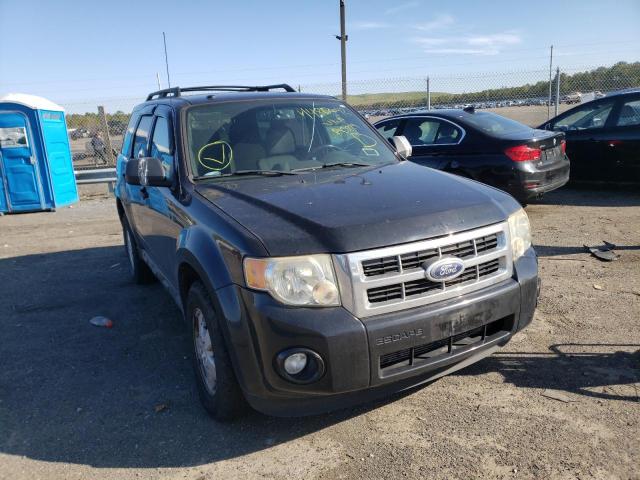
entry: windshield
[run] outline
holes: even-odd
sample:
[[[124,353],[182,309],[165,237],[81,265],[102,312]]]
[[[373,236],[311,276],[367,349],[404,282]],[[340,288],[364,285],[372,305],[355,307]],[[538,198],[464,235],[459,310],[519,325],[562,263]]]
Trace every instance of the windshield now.
[[[464,120],[468,123],[484,132],[493,136],[498,136],[516,134],[523,134],[527,135],[531,133],[532,129],[526,125],[516,121],[509,119],[497,114],[489,112],[476,112],[472,114],[465,116]]]
[[[307,99],[300,100],[270,99],[257,102],[238,101],[203,105],[191,108],[187,114],[187,134],[188,152],[194,177],[217,177],[252,172],[289,172],[339,164],[346,167],[357,165],[379,165],[397,161],[394,152],[381,140],[370,126],[350,109],[338,101]]]

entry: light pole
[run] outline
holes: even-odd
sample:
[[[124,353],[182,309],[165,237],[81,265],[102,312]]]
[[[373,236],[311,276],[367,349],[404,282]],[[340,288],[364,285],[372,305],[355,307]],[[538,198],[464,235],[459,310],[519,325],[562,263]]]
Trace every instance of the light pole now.
[[[346,41],[348,40],[348,36],[345,31],[346,30],[345,23],[345,0],[340,0],[340,35],[335,37],[341,42],[341,72],[342,94],[342,100],[346,102],[347,98],[347,91],[346,68]]]

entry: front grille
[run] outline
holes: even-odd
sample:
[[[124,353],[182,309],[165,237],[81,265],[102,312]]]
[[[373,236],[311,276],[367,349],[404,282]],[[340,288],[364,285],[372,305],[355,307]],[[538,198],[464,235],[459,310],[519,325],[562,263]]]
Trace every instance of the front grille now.
[[[509,278],[512,272],[512,263],[508,239],[508,227],[506,222],[463,232],[406,244],[367,251],[336,255],[337,272],[342,290],[347,293],[343,298],[343,306],[360,318],[427,304],[465,294],[494,284]],[[465,268],[462,274],[456,278],[443,282],[433,282],[425,278],[424,264],[444,257],[456,257],[462,260]]]
[[[510,331],[513,326],[513,314],[487,324],[446,338],[385,354],[379,357],[379,365],[382,376],[398,372],[407,367],[430,363],[469,347],[490,341]]]
[[[455,256],[462,259],[472,257],[478,253],[490,252],[498,247],[498,234],[492,234],[486,236],[458,243],[448,245],[439,249],[435,248],[407,253],[397,256],[390,256],[366,260],[362,262],[363,271],[365,276],[370,277],[380,276],[392,272],[408,271],[420,268],[424,262],[440,256]]]
[[[393,256],[394,257],[387,257],[368,260],[362,262],[363,271],[365,275],[370,277],[374,276],[383,275],[389,272],[399,272],[399,266],[397,257]]]
[[[433,291],[443,291],[448,288],[471,282],[476,282],[485,277],[498,271],[500,267],[500,259],[494,259],[470,268],[457,278],[443,282],[433,282],[427,278],[412,281],[368,289],[367,294],[370,303],[378,303],[390,301],[401,298],[404,288],[404,298],[408,298],[421,295]]]

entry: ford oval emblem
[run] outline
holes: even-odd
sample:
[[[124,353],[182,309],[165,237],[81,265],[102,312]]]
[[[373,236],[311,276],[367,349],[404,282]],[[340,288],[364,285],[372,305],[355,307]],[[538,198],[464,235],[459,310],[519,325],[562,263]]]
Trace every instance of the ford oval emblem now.
[[[445,257],[431,262],[426,263],[423,267],[425,270],[426,277],[433,282],[441,282],[454,279],[462,274],[465,269],[464,263],[460,258],[454,257]]]

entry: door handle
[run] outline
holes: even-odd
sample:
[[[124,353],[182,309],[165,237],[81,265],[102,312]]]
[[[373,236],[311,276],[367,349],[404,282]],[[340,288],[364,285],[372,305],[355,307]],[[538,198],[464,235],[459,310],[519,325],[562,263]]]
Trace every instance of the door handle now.
[[[140,190],[141,195],[143,198],[144,199],[148,199],[149,197],[148,191],[147,191],[146,187],[142,187]]]

